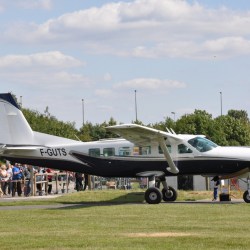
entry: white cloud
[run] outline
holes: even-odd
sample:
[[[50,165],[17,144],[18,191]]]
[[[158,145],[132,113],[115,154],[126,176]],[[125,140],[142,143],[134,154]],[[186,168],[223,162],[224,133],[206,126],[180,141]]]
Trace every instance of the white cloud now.
[[[241,37],[224,37],[214,40],[206,41],[204,44],[204,48],[215,53],[223,51],[228,51],[228,53],[243,54],[250,51],[250,40],[247,40]]]
[[[163,90],[161,91],[177,88],[185,88],[186,86],[186,84],[182,82],[171,80],[164,80],[148,78],[136,78],[138,79],[134,79],[127,81],[126,81],[119,83],[114,86],[115,89],[125,88],[134,89],[155,90]]]
[[[38,53],[27,55],[9,55],[1,57],[0,58],[0,71],[2,67],[3,68],[10,68],[11,70],[14,68],[18,68],[21,70],[24,68],[34,67],[33,68],[39,67],[39,68],[43,67],[52,68],[65,68],[78,67],[84,65],[84,63],[76,59],[71,56],[65,55],[59,51],[51,51],[49,52]]]
[[[63,88],[68,88],[74,86],[89,86],[94,83],[85,76],[80,73],[71,72],[71,70],[77,70],[79,67],[84,65],[84,63],[71,56],[66,55],[58,51],[53,51],[49,52],[38,53],[27,55],[9,55],[0,57],[0,76],[3,81],[11,83],[15,85],[30,86],[34,86],[41,89],[51,89],[60,87]]]
[[[45,9],[50,10],[52,7],[52,0],[35,0],[37,1],[31,0],[19,0],[18,3],[19,6],[23,8],[30,9]]]
[[[23,86],[23,88],[35,87],[37,89],[44,89],[44,90],[48,89],[52,90],[53,89],[58,91],[64,88],[69,88],[77,86],[82,88],[92,86],[90,85],[94,83],[92,81],[83,75],[79,74],[74,74],[69,72],[63,71],[49,72],[41,70],[34,70],[33,71],[31,67],[30,71],[25,71],[15,72],[15,75],[11,72],[0,72],[0,76],[3,82],[8,83],[14,86]]]
[[[211,57],[210,53],[216,52],[220,53],[221,57],[228,57],[243,54],[242,45],[244,48],[244,54],[250,54],[249,41],[250,32],[249,28],[250,18],[250,12],[246,11],[233,11],[226,8],[211,9],[207,8],[196,2],[192,3],[181,0],[138,0],[129,2],[108,3],[98,8],[96,7],[65,14],[40,24],[31,23],[29,24],[22,24],[18,23],[14,25],[4,34],[6,39],[10,41],[15,41],[29,43],[63,44],[74,45],[80,49],[94,53],[108,53],[120,56],[151,57],[174,57],[197,58],[206,58]]]

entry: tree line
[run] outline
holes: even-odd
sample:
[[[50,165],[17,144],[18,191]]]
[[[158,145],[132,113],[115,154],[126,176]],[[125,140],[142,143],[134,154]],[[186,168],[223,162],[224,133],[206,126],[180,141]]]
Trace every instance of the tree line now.
[[[175,121],[169,117],[167,117],[162,121],[151,124],[144,124],[140,121],[132,121],[132,122],[165,131],[169,128],[173,129],[178,134],[199,134],[206,135],[208,139],[210,139],[219,145],[224,146],[246,146],[250,145],[250,124],[247,112],[243,110],[229,110],[227,114],[214,118],[204,110],[195,110],[193,113],[184,115]],[[118,137],[117,135],[105,130],[105,127],[119,124],[112,116],[108,122],[105,121],[100,124],[93,124],[90,122],[86,122],[80,129],[76,129],[75,122],[66,122],[60,121],[49,113],[47,106],[43,114],[39,112],[28,109],[22,109],[24,115],[34,131],[50,134],[76,140],[87,141],[93,141],[106,138],[114,138]]]

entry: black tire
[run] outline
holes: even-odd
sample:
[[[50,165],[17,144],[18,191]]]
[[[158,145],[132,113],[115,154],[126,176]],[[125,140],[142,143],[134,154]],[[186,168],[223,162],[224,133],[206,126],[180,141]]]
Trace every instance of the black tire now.
[[[162,192],[163,200],[167,202],[171,201],[175,201],[176,200],[178,195],[177,192],[173,187],[169,186],[168,185],[168,189],[167,191],[164,187],[162,190]]]
[[[148,204],[158,204],[160,203],[162,199],[162,195],[161,191],[157,188],[153,187],[149,188],[148,188],[145,193],[145,199]]]
[[[243,198],[246,203],[250,203],[250,196],[248,192],[249,191],[245,191],[243,195]]]

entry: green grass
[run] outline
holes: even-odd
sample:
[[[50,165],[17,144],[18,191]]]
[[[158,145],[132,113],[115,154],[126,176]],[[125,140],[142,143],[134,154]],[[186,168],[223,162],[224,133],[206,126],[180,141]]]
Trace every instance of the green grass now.
[[[25,209],[17,210],[1,210],[0,249],[203,249],[249,249],[250,241],[249,227],[250,223],[250,204],[223,204],[217,203],[213,204],[177,203],[150,205],[143,203],[143,192],[121,191],[92,191],[71,194],[49,200],[37,201],[24,201],[12,203],[12,205],[26,204]],[[179,200],[194,200],[198,197],[210,198],[212,192],[180,192]],[[36,204],[63,204],[72,204],[72,207],[40,209],[38,208],[32,209],[27,205]],[[1,207],[10,203],[0,202]]]

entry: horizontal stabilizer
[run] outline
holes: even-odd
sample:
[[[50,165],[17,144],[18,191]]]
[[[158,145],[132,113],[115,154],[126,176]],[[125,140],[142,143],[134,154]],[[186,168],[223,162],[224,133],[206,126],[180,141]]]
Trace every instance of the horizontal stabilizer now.
[[[6,146],[2,149],[7,150],[20,150],[31,151],[35,151],[42,148],[46,148],[43,146]]]

